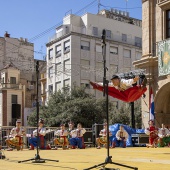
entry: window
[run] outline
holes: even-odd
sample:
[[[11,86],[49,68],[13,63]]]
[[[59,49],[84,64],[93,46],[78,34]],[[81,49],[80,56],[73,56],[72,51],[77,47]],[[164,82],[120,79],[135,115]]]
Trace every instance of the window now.
[[[49,70],[49,77],[52,77],[53,75],[53,67],[50,67]]]
[[[62,67],[61,63],[57,63],[55,66],[55,75],[60,75],[62,71]]]
[[[123,42],[127,42],[127,35],[126,34],[122,34],[122,40]]]
[[[131,58],[131,51],[127,49],[124,49],[123,54],[124,52],[124,57]]]
[[[61,56],[61,45],[57,45],[56,48],[56,56]]]
[[[136,54],[136,58],[137,60],[141,59],[142,55],[142,52],[137,51]]]
[[[88,66],[89,67],[90,65],[90,61],[88,60],[84,60],[82,58],[80,62],[81,66],[85,65],[83,66]]]
[[[93,27],[93,35],[98,36],[98,28],[97,27]]]
[[[61,86],[61,80],[60,82],[56,82],[55,87],[56,85],[55,90],[58,91],[62,89]]]
[[[110,53],[113,54],[118,54],[118,47],[115,47],[111,46],[110,49]]]
[[[69,52],[70,50],[70,40],[69,40],[65,42],[64,43],[64,52]]]
[[[70,60],[65,60],[64,63],[64,72],[69,72],[70,70],[70,65],[71,67],[70,63]]]
[[[142,38],[138,37],[135,37],[135,46],[141,47],[142,45]]]
[[[17,104],[17,95],[13,95],[12,94],[11,99],[12,104]]]
[[[16,77],[10,77],[10,84],[16,84]]]
[[[97,44],[96,45],[96,52],[101,53],[102,53],[102,46]]]
[[[90,51],[88,50],[90,50],[90,42],[85,41],[81,41],[81,49],[86,50]]]
[[[115,73],[119,72],[118,71],[118,65],[116,65],[110,64],[110,70],[109,68],[110,72]]]
[[[110,30],[106,30],[106,37],[107,39],[111,39],[111,31]]]
[[[69,91],[70,85],[70,79],[66,79],[68,80],[64,80],[64,91]]]
[[[170,38],[170,10],[167,10],[166,13],[166,38]]]
[[[49,59],[52,59],[53,57],[53,49],[50,49],[49,52]]]
[[[52,94],[53,92],[53,85],[49,85],[49,94]]]

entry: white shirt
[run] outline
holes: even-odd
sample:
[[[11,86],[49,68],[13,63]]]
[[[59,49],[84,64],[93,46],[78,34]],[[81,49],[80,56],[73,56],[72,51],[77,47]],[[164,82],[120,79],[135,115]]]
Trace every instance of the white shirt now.
[[[170,131],[166,128],[160,128],[158,132],[158,136],[161,138],[165,137],[170,135]]]
[[[24,135],[22,134],[25,132],[23,128],[22,127],[18,128],[16,127],[12,129],[10,133],[11,136],[14,137],[17,135],[18,136]]]
[[[43,127],[38,129],[39,131],[39,135],[45,136],[46,134],[46,129],[47,128]],[[36,136],[37,136],[37,129],[33,131],[33,135]]]
[[[66,130],[58,130],[55,132],[55,136],[68,136],[68,131]]]
[[[121,140],[122,136],[123,137],[125,138],[125,142],[126,141],[129,135],[128,134],[125,130],[120,131],[122,130],[118,130],[116,134],[116,138],[119,140]]]
[[[135,83],[133,79],[126,79],[128,80],[124,79],[120,79],[120,85],[118,86],[114,86],[113,83],[109,83],[108,86],[111,87],[116,87],[114,88],[121,90],[119,91],[123,91],[127,89],[132,86],[132,85],[136,83],[136,81]],[[102,86],[103,86],[103,83],[96,83],[98,84]]]
[[[80,129],[72,130],[71,133],[72,138],[78,137],[82,137],[83,135],[86,131],[83,127],[82,129]]]

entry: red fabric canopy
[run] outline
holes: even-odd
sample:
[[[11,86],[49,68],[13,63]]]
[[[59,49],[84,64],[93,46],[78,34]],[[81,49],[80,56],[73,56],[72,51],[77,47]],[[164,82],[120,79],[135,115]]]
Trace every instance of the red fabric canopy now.
[[[136,85],[136,86],[128,88],[127,90],[123,91],[121,91],[115,88],[116,87],[110,87],[109,85],[108,90],[108,95],[123,101],[126,102],[133,102],[140,98],[142,95],[143,94],[145,93],[147,89],[146,87],[144,88],[140,86]],[[103,86],[96,83],[90,82],[90,84],[94,87],[92,88],[96,89],[100,91],[103,91]]]

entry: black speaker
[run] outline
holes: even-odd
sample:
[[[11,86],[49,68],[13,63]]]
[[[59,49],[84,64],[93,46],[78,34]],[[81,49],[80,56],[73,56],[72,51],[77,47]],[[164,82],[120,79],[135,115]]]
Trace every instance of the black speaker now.
[[[96,145],[96,138],[98,138],[101,130],[103,129],[103,124],[94,124],[92,127],[93,135],[93,139],[92,137],[93,141],[93,144]]]
[[[89,145],[93,144],[93,135],[92,131],[85,131],[87,132],[83,135],[84,139],[84,143],[86,144],[90,144]]]

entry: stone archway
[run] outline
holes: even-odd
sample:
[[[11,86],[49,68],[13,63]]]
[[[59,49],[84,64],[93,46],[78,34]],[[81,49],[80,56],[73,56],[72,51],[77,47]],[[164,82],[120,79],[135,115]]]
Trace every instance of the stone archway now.
[[[157,93],[155,97],[154,104],[155,102],[155,108],[156,122],[157,126],[161,126],[162,122],[163,123],[168,126],[170,127],[170,82],[168,83],[167,83],[161,87],[159,91]]]

